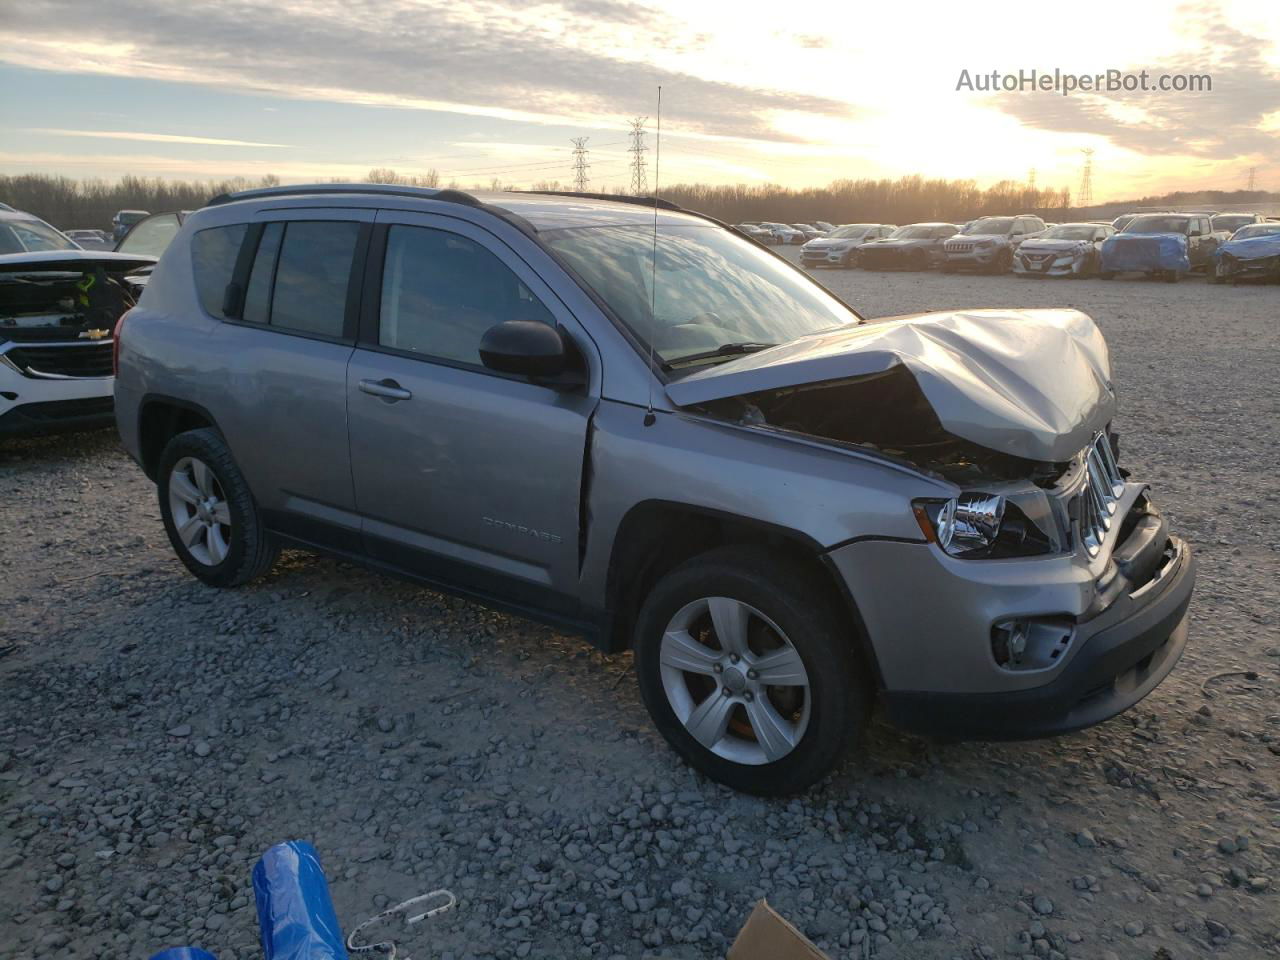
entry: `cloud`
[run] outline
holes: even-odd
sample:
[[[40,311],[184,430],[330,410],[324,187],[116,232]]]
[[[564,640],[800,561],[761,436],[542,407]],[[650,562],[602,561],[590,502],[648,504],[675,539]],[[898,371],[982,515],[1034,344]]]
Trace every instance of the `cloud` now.
[[[9,8],[0,29],[0,60],[36,68],[108,73],[265,92],[292,97],[446,110],[539,122],[616,125],[620,116],[650,111],[659,83],[664,87],[664,124],[672,130],[768,140],[792,139],[772,127],[767,117],[776,110],[847,117],[849,104],[824,97],[747,87],[668,70],[633,58],[635,50],[688,49],[702,42],[664,14],[625,0],[562,0],[529,5],[513,0],[475,0],[465,6],[434,0],[288,0],[271,7],[242,0],[195,0],[179,4],[139,0],[87,5],[75,0],[31,0]]]
[[[1280,132],[1266,127],[1264,118],[1280,109],[1280,69],[1269,60],[1271,42],[1235,29],[1216,6],[1205,10],[1181,8],[1185,30],[1194,40],[1195,53],[1166,59],[1145,66],[1116,66],[1133,74],[1146,69],[1153,84],[1160,75],[1209,75],[1212,79],[1212,91],[1079,94],[1064,97],[1057,93],[1003,93],[988,98],[986,103],[1030,126],[1051,131],[1103,136],[1117,146],[1147,155],[1186,155],[1222,158],[1273,154],[1280,146]]]
[[[108,131],[49,128],[25,128],[24,132],[50,135],[181,144],[190,144],[247,147],[289,147],[284,144],[193,136],[124,131]]]

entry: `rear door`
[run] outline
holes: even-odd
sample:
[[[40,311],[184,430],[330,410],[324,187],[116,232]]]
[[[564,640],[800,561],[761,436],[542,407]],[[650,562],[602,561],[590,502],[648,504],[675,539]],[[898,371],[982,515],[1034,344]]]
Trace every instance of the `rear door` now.
[[[479,343],[485,331],[504,320],[532,320],[559,326],[589,354],[590,342],[547,285],[510,249],[481,227],[450,217],[383,211],[373,240],[359,343],[349,366],[347,383],[353,475],[368,553],[423,576],[514,602],[567,614],[574,611],[578,572],[581,495],[589,419],[597,401],[592,390],[561,391],[487,369],[480,364]]]
[[[240,309],[217,328],[209,348],[223,379],[218,422],[272,527],[313,542],[358,551],[360,544],[347,436],[346,367],[354,347],[363,266],[374,211],[308,208],[260,211],[249,225],[236,268],[236,281],[242,293]]]

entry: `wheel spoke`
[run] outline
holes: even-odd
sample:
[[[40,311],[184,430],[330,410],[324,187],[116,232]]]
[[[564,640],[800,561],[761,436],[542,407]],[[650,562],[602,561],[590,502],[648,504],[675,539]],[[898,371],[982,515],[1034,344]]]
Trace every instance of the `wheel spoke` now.
[[[718,659],[717,652],[698,642],[685,630],[671,630],[664,635],[660,657],[662,664],[687,672],[705,675],[713,675],[713,666]]]
[[[734,704],[733,700],[716,690],[694,709],[685,725],[692,736],[704,746],[710,749],[724,737]]]
[[[748,652],[747,635],[749,612],[745,605],[733,599],[721,597],[708,598],[708,607],[718,640],[725,651],[741,656]]]
[[[756,660],[753,666],[761,685],[808,687],[808,678],[802,660],[794,647],[786,646],[769,653]]]
[[[746,704],[746,711],[757,740],[769,761],[776,761],[789,753],[795,746],[792,727],[763,695]]]
[[[208,467],[201,461],[192,459],[192,473],[197,487],[201,494],[206,498],[212,496],[212,482],[211,473]]]
[[[220,563],[226,557],[228,550],[228,545],[222,534],[220,526],[216,525],[209,526],[206,541],[209,554],[214,564]]]
[[[204,527],[198,516],[193,513],[177,527],[177,532],[182,542],[189,548],[193,547],[199,540]]]
[[[200,493],[185,473],[179,472],[171,473],[169,488],[171,494],[175,495],[183,502],[194,505],[201,499]]]
[[[231,521],[229,507],[227,501],[219,501],[214,506],[211,512],[213,518],[217,523],[230,526]]]

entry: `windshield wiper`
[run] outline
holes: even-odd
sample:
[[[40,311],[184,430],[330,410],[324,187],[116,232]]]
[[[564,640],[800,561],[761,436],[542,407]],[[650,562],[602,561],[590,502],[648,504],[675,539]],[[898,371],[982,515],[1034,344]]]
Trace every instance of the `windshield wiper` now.
[[[732,357],[756,352],[778,345],[776,344],[750,341],[724,343],[714,350],[682,356],[661,363],[661,369],[670,370],[677,366],[711,359]]]

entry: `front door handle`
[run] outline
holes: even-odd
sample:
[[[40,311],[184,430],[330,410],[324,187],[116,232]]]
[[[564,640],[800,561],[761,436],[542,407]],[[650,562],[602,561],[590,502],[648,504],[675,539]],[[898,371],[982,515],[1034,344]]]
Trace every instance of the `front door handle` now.
[[[364,379],[359,382],[359,388],[362,392],[381,398],[387,402],[393,402],[410,399],[413,395],[409,390],[402,388],[395,380],[387,378],[380,381]]]

